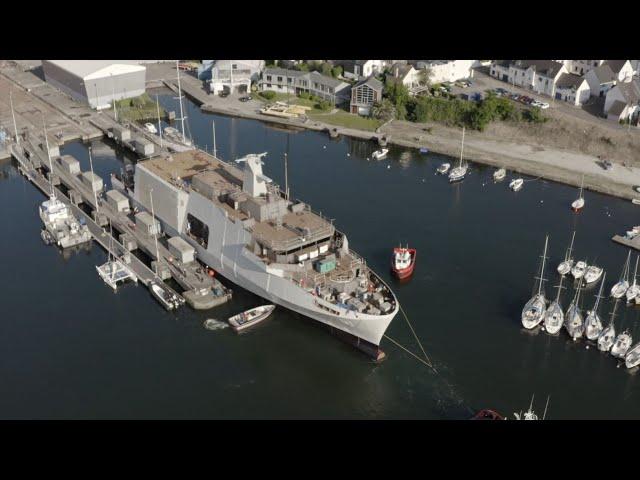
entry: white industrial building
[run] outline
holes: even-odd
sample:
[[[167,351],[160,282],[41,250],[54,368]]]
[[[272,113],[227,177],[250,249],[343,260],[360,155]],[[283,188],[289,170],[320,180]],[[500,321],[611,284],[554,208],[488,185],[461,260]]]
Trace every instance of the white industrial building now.
[[[137,61],[125,60],[42,60],[42,66],[46,81],[77,100],[88,103],[92,108],[102,109],[110,107],[114,99],[118,100],[140,96],[145,92],[146,66],[137,65]]]

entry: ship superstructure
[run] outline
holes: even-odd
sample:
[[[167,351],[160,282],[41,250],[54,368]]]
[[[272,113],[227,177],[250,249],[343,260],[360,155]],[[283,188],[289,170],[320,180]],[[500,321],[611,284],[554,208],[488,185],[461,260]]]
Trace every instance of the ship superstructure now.
[[[266,299],[349,334],[356,345],[376,357],[383,355],[378,347],[385,330],[398,311],[399,305],[392,291],[367,265],[363,258],[350,249],[346,235],[336,230],[332,222],[312,210],[309,205],[297,200],[292,201],[262,170],[264,154],[248,156],[236,161],[238,166],[226,163],[200,150],[192,150],[139,162],[135,172],[134,203],[147,210],[151,208],[149,191],[153,191],[155,214],[168,232],[181,236],[195,248],[200,259],[229,280]]]

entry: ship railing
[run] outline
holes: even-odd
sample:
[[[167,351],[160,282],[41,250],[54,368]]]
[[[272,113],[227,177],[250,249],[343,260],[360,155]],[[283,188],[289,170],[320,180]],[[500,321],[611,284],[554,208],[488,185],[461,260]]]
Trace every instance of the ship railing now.
[[[272,240],[259,233],[253,232],[254,237],[263,245],[275,251],[287,251],[298,246],[316,241],[321,240],[332,234],[333,229],[330,225],[326,227],[323,227],[313,230],[308,237],[304,237],[302,233],[298,233],[298,237],[286,240]],[[287,228],[283,226],[282,228]]]

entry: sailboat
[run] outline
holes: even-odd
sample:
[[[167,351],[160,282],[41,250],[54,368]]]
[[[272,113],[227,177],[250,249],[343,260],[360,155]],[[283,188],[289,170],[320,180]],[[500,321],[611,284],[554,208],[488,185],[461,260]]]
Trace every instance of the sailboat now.
[[[640,342],[630,349],[625,356],[625,366],[628,368],[633,368],[640,365]]]
[[[611,353],[614,357],[619,358],[624,358],[632,344],[632,338],[631,334],[628,329],[619,334],[611,348]]]
[[[575,236],[575,232],[574,230],[572,237],[570,245],[567,251],[566,251],[564,260],[557,268],[558,273],[561,275],[565,275],[569,273],[573,267],[574,261],[571,257],[571,254],[573,247]]]
[[[598,350],[605,352],[609,352],[615,340],[616,335],[614,323],[615,312],[618,301],[614,305],[613,311],[611,313],[611,320],[609,324],[602,332],[598,339]]]
[[[581,279],[584,276],[588,266],[586,262],[584,261],[579,261],[572,267],[571,272],[572,276],[577,280]]]
[[[544,278],[544,270],[548,244],[548,235],[545,238],[545,245],[542,259],[542,263],[539,280],[538,291],[525,305],[522,312],[521,318],[523,326],[528,329],[532,329],[541,323],[544,319],[546,308],[546,299],[542,289]]]
[[[539,420],[539,418],[532,408],[533,402],[535,394],[533,394],[529,409],[522,415],[522,412],[518,413],[514,413],[515,420]],[[549,398],[548,396],[547,401],[543,415],[542,420],[545,420],[549,402]]]
[[[623,269],[619,282],[614,285],[611,290],[611,296],[617,299],[621,298],[626,292],[629,287],[628,277],[629,269],[630,256],[631,252],[629,250],[628,256]]]
[[[571,206],[574,212],[578,212],[584,207],[585,201],[583,195],[583,193],[584,175],[583,174],[581,185],[579,198],[572,202]]]
[[[627,290],[625,294],[628,303],[632,301],[640,294],[640,285],[638,285],[637,280],[638,259],[640,258],[638,255],[636,261],[633,279],[633,283]]]
[[[112,249],[113,236],[112,233],[111,222],[109,222],[109,227],[110,231],[109,238],[108,261],[102,265],[96,267],[97,272],[104,282],[114,290],[114,293],[117,289],[118,283],[130,279],[137,283],[137,277],[133,271],[122,262],[120,261],[114,252],[112,260]]]
[[[598,294],[596,297],[596,301],[592,309],[587,312],[587,316],[585,320],[585,334],[588,340],[595,341],[598,339],[603,330],[603,326],[600,318],[597,312],[599,306],[599,302],[602,297],[602,292],[606,277],[606,272],[603,276]]]
[[[463,163],[463,151],[464,147],[465,127],[463,127],[460,160],[459,165],[451,170],[449,174],[449,179],[450,183],[462,180],[466,175],[468,170],[468,166]]]
[[[603,268],[599,267],[595,265],[589,265],[586,270],[584,274],[584,280],[587,285],[597,282],[601,277],[603,273]]]
[[[564,320],[564,314],[560,303],[560,299],[563,277],[561,277],[556,298],[549,306],[545,313],[544,320],[544,326],[547,333],[554,335],[558,333],[562,327]]]
[[[569,334],[574,341],[581,337],[584,332],[584,326],[583,319],[579,303],[582,284],[580,283],[576,291],[574,298],[567,311],[565,318],[565,326]]]

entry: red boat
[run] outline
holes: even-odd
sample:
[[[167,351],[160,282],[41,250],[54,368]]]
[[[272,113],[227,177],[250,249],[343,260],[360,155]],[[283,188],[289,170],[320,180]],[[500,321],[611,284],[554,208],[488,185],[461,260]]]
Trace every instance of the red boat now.
[[[415,264],[417,251],[413,248],[395,247],[393,253],[391,269],[396,278],[403,279],[410,277],[413,272]]]
[[[472,416],[472,420],[504,420],[505,418],[498,413],[492,410],[488,409],[484,409],[480,411],[473,417]]]

